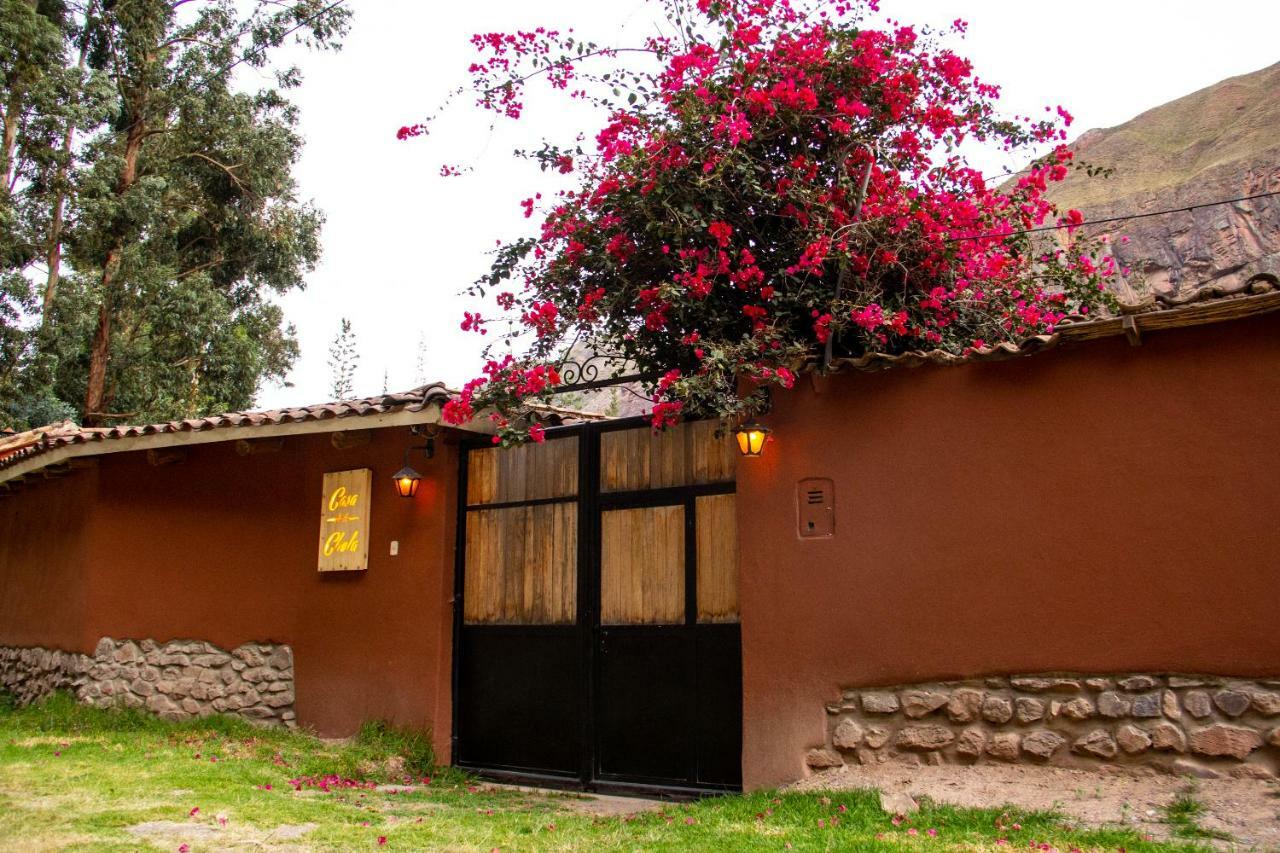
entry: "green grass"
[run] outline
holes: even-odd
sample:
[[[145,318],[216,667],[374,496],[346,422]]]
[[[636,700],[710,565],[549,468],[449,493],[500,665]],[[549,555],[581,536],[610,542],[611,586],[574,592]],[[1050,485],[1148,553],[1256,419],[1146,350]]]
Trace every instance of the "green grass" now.
[[[350,743],[332,744],[301,733],[259,729],[226,716],[185,723],[166,723],[136,712],[93,710],[57,695],[41,705],[23,708],[0,705],[0,849],[162,850],[248,848],[377,849],[385,837],[385,849],[514,850],[749,850],[998,849],[1003,838],[1011,848],[1046,843],[1059,850],[1168,850],[1127,830],[1072,830],[1053,813],[966,809],[923,803],[920,811],[899,823],[880,811],[876,792],[804,793],[765,792],[708,799],[624,816],[602,817],[583,812],[579,796],[524,793],[491,787],[449,769],[430,770],[430,749],[424,737],[370,724]],[[332,774],[385,784],[381,787],[293,786],[289,780]],[[129,828],[151,823],[151,834],[130,833]],[[296,827],[311,827],[302,835],[290,837]]]
[[[1199,840],[1213,839],[1222,840],[1230,840],[1231,836],[1227,833],[1202,827],[1199,821],[1206,811],[1204,805],[1191,793],[1184,793],[1162,808],[1164,821],[1170,826],[1173,834],[1180,838]]]

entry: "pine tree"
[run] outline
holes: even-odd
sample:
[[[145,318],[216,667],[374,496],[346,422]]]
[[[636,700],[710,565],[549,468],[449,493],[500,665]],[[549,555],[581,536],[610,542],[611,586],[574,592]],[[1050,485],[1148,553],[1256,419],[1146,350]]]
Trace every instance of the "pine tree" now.
[[[331,373],[331,395],[334,400],[351,399],[354,395],[354,376],[359,359],[355,334],[348,318],[342,318],[340,328],[329,349],[329,365]]]

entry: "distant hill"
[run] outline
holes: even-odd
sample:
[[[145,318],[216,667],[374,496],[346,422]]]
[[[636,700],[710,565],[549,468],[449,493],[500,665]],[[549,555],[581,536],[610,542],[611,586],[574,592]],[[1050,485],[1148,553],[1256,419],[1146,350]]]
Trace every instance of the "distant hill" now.
[[[1106,218],[1280,190],[1280,67],[1279,63],[1254,73],[1231,78],[1148,111],[1117,127],[1087,131],[1072,144],[1079,160],[1114,169],[1112,177],[1091,179],[1077,172],[1052,190],[1049,197],[1064,207],[1081,209],[1088,219]],[[1260,274],[1280,275],[1280,195],[1262,199],[1107,225],[1106,233],[1129,236],[1129,243],[1115,243],[1116,258],[1143,276],[1150,291],[1164,302],[1180,302],[1206,286],[1224,294],[1243,290],[1251,278]]]

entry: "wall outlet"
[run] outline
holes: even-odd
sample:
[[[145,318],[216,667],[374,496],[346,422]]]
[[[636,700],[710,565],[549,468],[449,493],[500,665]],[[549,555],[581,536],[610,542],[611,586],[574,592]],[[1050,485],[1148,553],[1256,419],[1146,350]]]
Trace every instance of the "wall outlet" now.
[[[397,556],[399,551],[399,544],[398,540],[392,540],[390,543],[390,556]]]

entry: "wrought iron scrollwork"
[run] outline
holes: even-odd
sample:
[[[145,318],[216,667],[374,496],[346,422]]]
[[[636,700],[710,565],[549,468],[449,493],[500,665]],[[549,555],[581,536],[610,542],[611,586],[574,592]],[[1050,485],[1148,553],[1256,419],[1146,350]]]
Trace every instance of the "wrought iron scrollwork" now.
[[[562,382],[555,389],[555,393],[566,393],[604,387],[638,381],[642,378],[640,374],[623,372],[631,365],[625,357],[611,353],[593,353],[584,359],[576,360],[567,357],[556,366]]]

